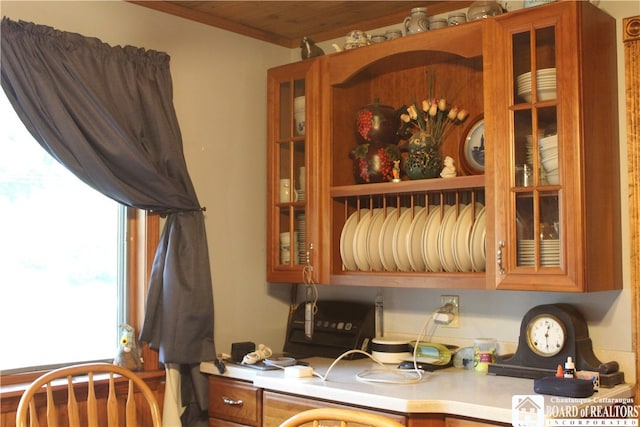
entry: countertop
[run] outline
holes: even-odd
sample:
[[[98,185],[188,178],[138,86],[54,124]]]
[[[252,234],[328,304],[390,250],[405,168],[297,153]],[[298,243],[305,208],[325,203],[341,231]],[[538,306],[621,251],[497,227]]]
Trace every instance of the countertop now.
[[[286,377],[281,369],[263,371],[236,365],[228,364],[224,376],[252,382],[255,386],[263,389],[289,393],[311,398],[321,399],[401,413],[436,413],[449,414],[512,424],[512,400],[514,395],[534,395],[533,380],[483,374],[452,367],[426,374],[419,383],[407,384],[363,382],[356,377],[366,371],[383,368],[368,359],[340,360],[330,371],[324,380],[318,377],[304,378]],[[602,388],[588,399],[573,399],[556,396],[544,396],[545,405],[555,409],[568,406],[586,407],[611,403],[610,399],[633,398],[634,388],[632,384],[622,384],[612,388]],[[319,374],[324,376],[334,359],[318,358],[303,359]],[[206,373],[220,375],[213,363],[203,362],[200,370]],[[374,378],[392,379],[392,375],[385,373]]]

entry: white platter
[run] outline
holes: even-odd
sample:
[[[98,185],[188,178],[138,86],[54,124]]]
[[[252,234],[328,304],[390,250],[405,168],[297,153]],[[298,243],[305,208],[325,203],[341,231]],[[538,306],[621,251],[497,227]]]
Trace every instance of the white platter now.
[[[469,249],[472,267],[474,271],[479,272],[485,271],[486,267],[486,247],[485,243],[486,235],[486,226],[485,207],[478,213],[471,232],[469,245]]]
[[[398,213],[396,208],[391,208],[387,210],[387,216],[382,226],[382,229],[380,233],[379,244],[379,251],[382,263],[386,271],[397,271],[397,266],[393,254],[393,237],[398,218]],[[401,213],[404,212],[405,208],[401,208]]]
[[[373,213],[367,232],[367,242],[366,251],[368,263],[373,271],[383,271],[384,267],[382,263],[379,245],[380,235],[385,218],[385,209],[380,209]],[[391,209],[396,209],[391,207],[387,212]]]
[[[373,215],[371,211],[366,212],[366,214],[362,214],[362,209],[361,211],[360,220],[355,230],[353,240],[353,254],[354,260],[359,270],[364,271],[370,271],[370,265],[366,253],[366,241],[368,228]]]
[[[438,233],[438,253],[443,269],[448,272],[455,272],[456,268],[455,261],[453,257],[453,232],[457,218],[457,209],[454,208],[447,210],[442,219],[442,223]],[[458,209],[462,209],[467,205],[460,204]]]
[[[445,205],[443,211],[439,208],[431,210],[427,219],[423,233],[421,253],[429,271],[438,272],[442,270],[442,265],[438,253],[438,234],[441,224],[442,216],[453,206]]]
[[[349,271],[354,271],[358,269],[353,256],[353,240],[359,217],[365,210],[368,212],[367,208],[359,211],[361,212],[356,211],[349,216],[343,227],[340,240],[340,252],[344,268]]]
[[[462,208],[459,214],[454,227],[452,238],[452,249],[454,261],[459,272],[468,272],[472,271],[471,257],[469,248],[470,236],[474,221],[474,215],[476,219],[478,214],[483,207],[482,203],[475,203],[475,210],[473,204],[469,204]]]
[[[400,216],[395,227],[393,237],[393,244],[392,249],[394,260],[399,270],[405,272],[411,271],[411,263],[410,265],[407,249],[407,243],[409,235],[409,229],[410,229],[413,217],[413,213],[411,209],[406,209]]]
[[[426,270],[426,264],[422,255],[422,243],[423,233],[426,222],[428,216],[427,209],[421,206],[414,214],[414,218],[409,231],[409,237],[407,241],[407,250],[409,261],[413,270],[418,272],[422,272]],[[438,206],[430,206],[428,211],[437,210]]]

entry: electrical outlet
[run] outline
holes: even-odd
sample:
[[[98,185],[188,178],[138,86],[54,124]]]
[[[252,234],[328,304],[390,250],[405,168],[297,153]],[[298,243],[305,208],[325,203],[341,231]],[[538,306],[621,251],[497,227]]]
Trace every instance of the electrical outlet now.
[[[454,317],[452,321],[447,325],[441,325],[442,327],[455,328],[459,328],[460,309],[459,304],[459,296],[455,295],[441,295],[440,307],[444,307],[448,304],[450,304],[450,308],[447,312],[451,313]]]

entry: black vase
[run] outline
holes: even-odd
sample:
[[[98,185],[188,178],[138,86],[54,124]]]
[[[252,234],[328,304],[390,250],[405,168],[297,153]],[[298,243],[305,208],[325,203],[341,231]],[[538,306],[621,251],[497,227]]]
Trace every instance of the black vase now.
[[[405,161],[404,168],[407,175],[411,180],[426,179],[439,177],[443,166],[441,150],[439,142],[434,140],[431,135],[423,131],[418,131],[410,138],[408,146],[409,150],[409,155]]]

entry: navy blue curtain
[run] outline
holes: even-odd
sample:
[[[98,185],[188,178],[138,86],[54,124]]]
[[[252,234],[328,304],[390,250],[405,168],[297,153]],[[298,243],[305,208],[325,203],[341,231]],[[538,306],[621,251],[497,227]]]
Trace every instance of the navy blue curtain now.
[[[112,47],[96,39],[31,23],[3,18],[1,28],[1,85],[22,121],[41,146],[83,181],[101,193],[125,205],[166,214],[167,219],[155,257],[150,280],[146,311],[140,339],[159,351],[161,362],[191,365],[216,358],[213,336],[213,297],[204,216],[188,173],[182,147],[182,139],[173,104],[173,90],[168,54],[130,46]]]

